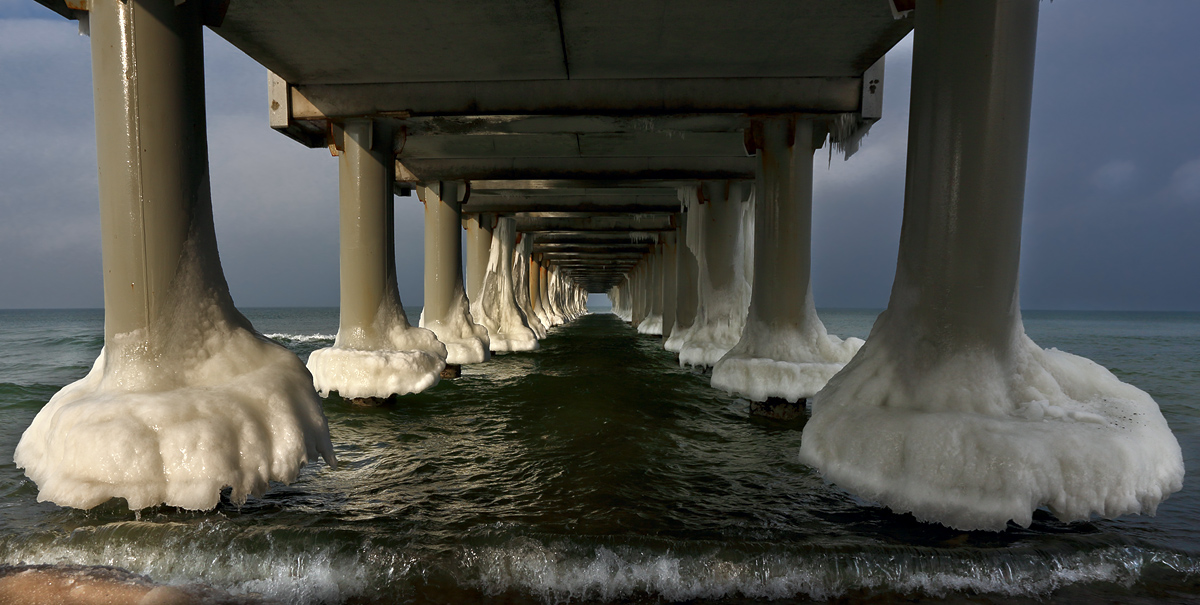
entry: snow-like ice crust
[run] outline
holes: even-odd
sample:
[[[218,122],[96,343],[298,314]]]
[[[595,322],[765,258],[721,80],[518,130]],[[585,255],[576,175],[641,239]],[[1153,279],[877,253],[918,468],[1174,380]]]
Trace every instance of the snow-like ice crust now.
[[[124,498],[133,511],[160,504],[198,510],[216,507],[223,487],[232,487],[231,500],[240,504],[250,495],[262,496],[271,481],[292,482],[304,464],[321,456],[332,466],[337,466],[325,417],[306,368],[294,354],[258,334],[233,306],[215,254],[215,240],[193,233],[185,245],[178,274],[160,304],[162,311],[152,327],[112,336],[86,377],[63,388],[39,412],[15,448],[14,461],[39,487],[38,500],[87,510],[112,498]]]
[[[798,325],[769,325],[749,319],[738,344],[725,355],[713,368],[711,383],[713,387],[757,401],[764,401],[769,397],[778,397],[792,402],[811,397],[821,390],[829,380],[848,363],[865,342],[861,339],[852,337],[845,340],[829,334],[815,312],[810,291],[805,306],[805,321]]]
[[[431,330],[437,335],[437,339],[445,345],[447,353],[445,363],[458,365],[480,363],[490,359],[490,351],[487,328],[474,322],[460,279],[456,285],[451,299],[450,308],[443,321],[427,321],[426,309],[422,309],[420,320],[420,327]]]
[[[827,479],[860,496],[917,517],[961,529],[1003,530],[1009,520],[1028,527],[1035,509],[1044,505],[1062,521],[1085,520],[1094,514],[1109,518],[1130,513],[1154,513],[1161,500],[1182,487],[1184,468],[1180,448],[1153,398],[1090,360],[1053,349],[1042,350],[1018,329],[1010,360],[981,350],[940,357],[914,355],[896,340],[905,336],[886,328],[886,311],[860,353],[813,398],[812,415],[803,432],[800,460],[819,469]]]
[[[515,298],[528,327],[533,331],[538,340],[544,339],[546,335],[546,328],[539,319],[532,304],[529,283],[529,277],[530,257],[532,249],[532,239],[524,235],[521,240],[516,246],[514,253],[513,274],[513,281],[515,285]]]
[[[491,351],[531,351],[539,348],[537,336],[526,323],[524,317],[515,300],[512,264],[515,236],[515,218],[501,217],[494,229],[490,254],[478,302],[472,304],[472,314],[488,332]]]

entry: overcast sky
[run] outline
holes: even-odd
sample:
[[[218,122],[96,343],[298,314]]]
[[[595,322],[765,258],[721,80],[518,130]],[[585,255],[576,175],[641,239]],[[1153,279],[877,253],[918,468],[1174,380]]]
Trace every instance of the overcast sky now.
[[[1041,5],[1021,266],[1022,306],[1027,309],[1149,310],[1200,310],[1200,42],[1193,29],[1200,20],[1200,2],[1193,0],[1059,0]],[[98,204],[89,43],[71,23],[30,0],[0,0],[0,308],[98,307],[102,305]],[[267,127],[265,70],[215,35],[205,31],[210,157],[215,219],[222,260],[234,299],[241,306],[333,306],[337,305],[337,162],[324,150],[308,150]],[[883,308],[894,276],[902,209],[911,63],[911,36],[888,54],[884,119],[874,127],[859,153],[847,162],[819,151],[814,164],[814,293],[818,306]],[[409,306],[421,305],[422,210],[415,198],[396,198],[401,297]]]

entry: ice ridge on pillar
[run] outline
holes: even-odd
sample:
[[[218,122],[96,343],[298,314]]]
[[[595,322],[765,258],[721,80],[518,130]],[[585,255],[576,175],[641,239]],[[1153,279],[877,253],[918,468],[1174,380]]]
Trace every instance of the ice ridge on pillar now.
[[[1009,522],[1029,527],[1035,510],[1043,506],[1064,522],[1135,513],[1154,514],[1161,501],[1182,487],[1184,468],[1181,449],[1154,399],[1090,360],[1054,349],[1042,349],[1025,335],[1019,307],[1018,272],[1038,2],[1034,0],[978,0],[974,2],[920,2],[916,12],[907,182],[897,270],[888,307],[878,318],[863,349],[812,399],[812,414],[803,431],[800,458],[838,486],[897,511],[960,529],[1004,530]]]
[[[492,351],[529,351],[538,349],[538,340],[536,335],[525,322],[524,317],[515,299],[512,264],[515,240],[515,218],[502,216],[494,229],[490,254],[477,303],[472,303],[472,313],[476,320],[487,329]]]

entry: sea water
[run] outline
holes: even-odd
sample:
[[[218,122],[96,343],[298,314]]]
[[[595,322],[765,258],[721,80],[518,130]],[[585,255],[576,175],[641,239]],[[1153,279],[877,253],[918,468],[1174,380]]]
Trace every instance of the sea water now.
[[[1200,602],[1200,490],[1193,479],[1200,463],[1200,314],[1026,312],[1025,327],[1033,341],[1092,359],[1155,397],[1183,450],[1188,475],[1183,488],[1160,505],[1157,516],[1061,523],[1042,510],[1028,529],[1011,526],[1004,532],[960,532],[898,515],[827,484],[798,460],[802,425],[749,418],[749,402],[710,388],[703,372],[680,368],[659,337],[641,335],[614,316],[598,312],[551,330],[538,352],[501,354],[391,408],[360,410],[333,396],[323,401],[340,466],[312,464],[293,482],[237,507],[226,499],[209,513],[160,507],[133,513],[117,500],[85,512],[37,502],[37,489],[12,462],[13,448],[36,413],[60,387],[85,375],[103,344],[103,312],[84,311],[0,311],[0,564],[113,565],[167,584],[202,584],[235,594],[294,602],[629,601],[642,602],[915,598],[1001,602],[1038,599]],[[337,328],[337,309],[249,309],[254,326],[305,359],[314,349],[330,346]],[[877,311],[822,310],[821,316],[831,333],[866,338]]]

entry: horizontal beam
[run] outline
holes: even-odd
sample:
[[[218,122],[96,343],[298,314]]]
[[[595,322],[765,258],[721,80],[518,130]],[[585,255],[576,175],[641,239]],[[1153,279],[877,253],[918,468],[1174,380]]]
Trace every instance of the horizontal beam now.
[[[473,192],[467,203],[462,206],[462,213],[559,212],[563,211],[605,213],[668,213],[680,211],[680,202],[674,194],[668,195],[599,196],[577,195],[545,196],[539,195],[479,195]]]
[[[521,232],[555,232],[559,231],[602,232],[664,231],[675,229],[671,215],[649,215],[644,217],[637,214],[617,217],[557,218],[538,218],[516,217],[516,231]]]
[[[411,116],[556,114],[561,115],[645,115],[649,116],[716,113],[773,114],[835,113],[856,112],[860,109],[862,85],[861,77],[816,77],[764,78],[599,79],[343,84],[292,85],[290,92],[293,119],[304,120],[369,116],[406,118]]]
[[[428,183],[438,181],[465,180],[633,180],[637,181],[652,180],[752,180],[755,176],[755,159],[751,157],[619,157],[597,158],[567,157],[520,157],[512,158],[496,157],[492,158],[404,158],[396,161],[397,180]]]

